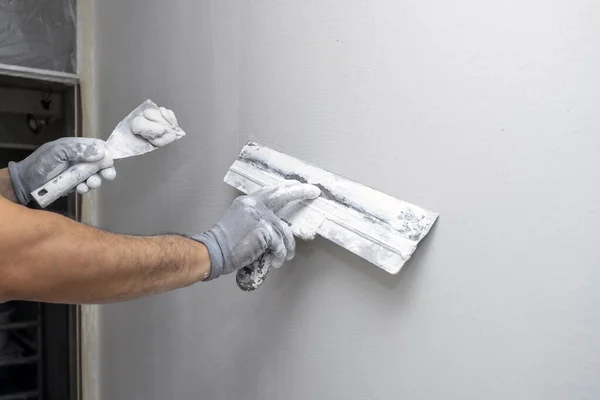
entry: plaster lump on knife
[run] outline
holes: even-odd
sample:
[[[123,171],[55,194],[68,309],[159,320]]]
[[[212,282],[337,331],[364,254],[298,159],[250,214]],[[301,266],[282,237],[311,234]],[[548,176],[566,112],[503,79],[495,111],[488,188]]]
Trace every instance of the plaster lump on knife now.
[[[160,109],[148,109],[144,110],[143,114],[133,119],[131,123],[131,129],[133,133],[142,137],[148,141],[153,145],[157,147],[163,147],[183,137],[186,133],[179,127],[177,119],[173,111],[160,106]]]

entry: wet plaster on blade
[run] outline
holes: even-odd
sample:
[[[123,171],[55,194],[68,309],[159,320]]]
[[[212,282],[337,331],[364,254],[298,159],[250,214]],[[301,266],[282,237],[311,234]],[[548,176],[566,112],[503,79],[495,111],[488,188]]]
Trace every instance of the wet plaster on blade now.
[[[251,141],[240,156],[240,160],[252,163],[265,170],[279,175],[284,179],[296,180],[305,183],[313,184],[321,189],[323,198],[334,201],[357,211],[360,215],[370,219],[374,223],[388,224],[394,229],[405,234],[407,238],[418,241],[426,235],[436,218],[437,214],[424,210],[380,192],[340,177],[277,151],[264,151],[265,148]],[[401,203],[403,211],[398,214],[393,211],[398,208],[390,207],[390,203]]]

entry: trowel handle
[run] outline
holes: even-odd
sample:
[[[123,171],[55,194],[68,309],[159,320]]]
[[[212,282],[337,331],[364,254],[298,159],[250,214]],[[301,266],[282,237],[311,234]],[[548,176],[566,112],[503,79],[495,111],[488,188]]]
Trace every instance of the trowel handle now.
[[[249,266],[239,269],[236,276],[236,281],[239,288],[247,292],[251,292],[259,288],[263,284],[265,279],[271,268],[271,264],[268,260],[263,254],[256,262]]]
[[[75,165],[65,171],[31,193],[33,197],[43,209],[61,197],[67,195],[81,183],[85,181],[91,176],[99,171],[102,166],[102,161],[94,163],[83,163]]]

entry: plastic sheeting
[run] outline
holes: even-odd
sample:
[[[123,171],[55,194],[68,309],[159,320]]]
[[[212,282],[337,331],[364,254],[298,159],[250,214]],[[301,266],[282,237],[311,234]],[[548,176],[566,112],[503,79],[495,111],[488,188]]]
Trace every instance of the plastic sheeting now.
[[[72,73],[76,72],[76,0],[0,0],[0,63],[35,68]]]

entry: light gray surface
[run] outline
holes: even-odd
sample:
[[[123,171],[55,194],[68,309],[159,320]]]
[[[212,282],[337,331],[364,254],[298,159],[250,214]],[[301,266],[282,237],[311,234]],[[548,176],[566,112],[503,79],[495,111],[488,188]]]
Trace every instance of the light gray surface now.
[[[600,188],[599,81],[600,5],[592,0],[424,1],[223,0],[213,1],[102,0],[96,2],[99,130],[108,134],[124,112],[148,97],[175,110],[188,137],[166,149],[119,164],[119,179],[101,189],[98,219],[103,227],[126,233],[198,232],[216,221],[235,193],[220,181],[249,133],[300,158],[442,214],[436,226],[401,275],[394,277],[323,240],[301,245],[295,262],[272,275],[264,288],[251,295],[238,291],[232,277],[136,302],[100,308],[101,399],[593,399],[600,393]]]

